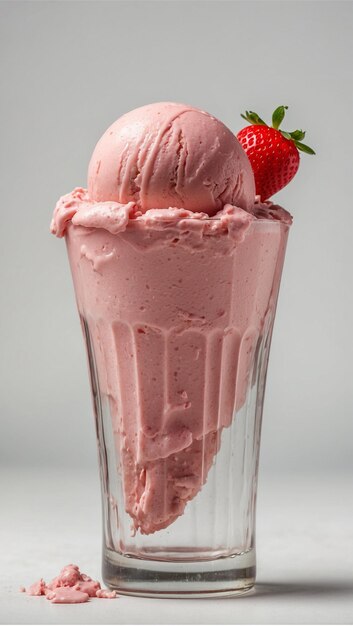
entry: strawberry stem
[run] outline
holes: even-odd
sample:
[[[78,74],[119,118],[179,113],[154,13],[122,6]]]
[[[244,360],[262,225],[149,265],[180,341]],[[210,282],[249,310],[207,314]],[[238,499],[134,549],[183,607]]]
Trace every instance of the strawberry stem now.
[[[289,106],[280,105],[282,106],[277,107],[273,113],[272,118],[272,126],[277,130],[282,122],[284,118],[285,114],[285,110],[287,110]]]
[[[252,124],[259,125],[263,125],[267,126],[267,125],[258,115],[258,114],[252,111],[246,111],[245,114],[241,114],[241,117]]]
[[[298,150],[299,150],[306,153],[311,155],[315,155],[316,154],[314,150],[310,147],[298,141],[296,141],[294,142]]]
[[[283,137],[289,141],[293,141],[297,149],[308,154],[314,155],[316,154],[314,150],[301,142],[305,137],[306,132],[300,129],[290,132],[279,130],[279,128],[285,116],[285,113],[289,106],[281,105],[275,109],[272,115],[272,127],[280,132]],[[246,111],[245,114],[241,114],[242,118],[251,124],[268,126],[265,121],[260,118],[258,114],[252,111]]]
[[[292,139],[296,141],[300,141],[305,138],[305,131],[299,130],[297,130],[290,133]]]

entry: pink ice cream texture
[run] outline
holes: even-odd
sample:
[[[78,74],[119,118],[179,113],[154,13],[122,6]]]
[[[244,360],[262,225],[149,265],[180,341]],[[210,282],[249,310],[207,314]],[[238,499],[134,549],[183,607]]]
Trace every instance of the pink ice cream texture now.
[[[146,535],[166,528],[182,514],[187,503],[195,497],[204,484],[220,445],[221,431],[231,424],[234,414],[245,402],[254,352],[269,313],[274,310],[279,284],[278,270],[281,266],[291,217],[283,208],[256,200],[254,179],[248,158],[232,132],[212,116],[197,109],[172,103],[160,103],[140,108],[125,115],[108,129],[96,146],[89,166],[88,191],[79,188],[60,199],[55,209],[51,228],[53,233],[66,238],[79,312],[94,352],[100,392],[109,400],[113,430],[124,486],[124,506],[132,519],[134,529]]]
[[[87,602],[90,597],[105,598],[111,599],[116,597],[116,592],[105,589],[101,589],[100,583],[94,580],[85,574],[80,572],[79,567],[73,564],[69,564],[63,568],[57,577],[47,584],[42,578],[28,587],[26,591],[25,587],[20,587],[20,591],[32,596],[44,596],[54,604],[74,604]]]
[[[214,214],[229,202],[248,210],[253,205],[255,186],[250,164],[244,151],[232,132],[221,122],[206,112],[186,105],[166,102],[143,106],[124,115],[108,128],[96,146],[89,165],[88,190],[90,198],[95,202],[114,201],[125,204],[133,200],[142,212],[152,209],[164,209],[168,207],[177,207],[192,211]]]

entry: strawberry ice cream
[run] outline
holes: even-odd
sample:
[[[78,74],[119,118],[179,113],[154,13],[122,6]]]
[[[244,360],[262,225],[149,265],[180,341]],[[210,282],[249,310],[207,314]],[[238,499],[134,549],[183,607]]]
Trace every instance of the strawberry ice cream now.
[[[80,571],[78,565],[69,564],[62,569],[59,575],[47,584],[42,578],[28,587],[20,587],[20,591],[26,593],[31,596],[44,596],[54,604],[74,604],[87,602],[90,597],[105,598],[116,598],[116,592],[105,589],[101,589],[100,583]]]
[[[98,202],[105,201],[114,201],[125,204],[133,200],[141,211],[174,207],[214,214],[229,202],[246,210],[252,207],[255,193],[255,185],[250,164],[243,150],[231,131],[221,122],[209,114],[193,107],[169,102],[149,105],[134,110],[124,115],[109,128],[99,141],[93,153],[89,167],[88,180],[88,190],[91,200]]]
[[[291,217],[285,210],[270,203],[259,203],[254,197],[254,179],[247,157],[233,134],[220,122],[204,112],[182,105],[163,103],[140,108],[122,117],[105,133],[94,151],[89,168],[88,191],[78,188],[58,201],[52,223],[52,232],[60,237],[65,235],[75,288],[77,303],[88,348],[96,413],[99,420],[102,402],[109,406],[117,473],[122,475],[123,506],[131,518],[134,530],[147,535],[168,527],[183,513],[188,502],[195,498],[203,486],[221,444],[221,432],[231,424],[235,414],[245,403],[252,383],[251,374],[259,341],[267,331],[275,311],[282,265]]]

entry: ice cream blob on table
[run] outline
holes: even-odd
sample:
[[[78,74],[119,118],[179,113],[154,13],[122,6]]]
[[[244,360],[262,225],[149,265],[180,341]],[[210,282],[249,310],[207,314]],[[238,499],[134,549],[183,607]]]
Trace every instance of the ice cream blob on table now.
[[[57,577],[53,579],[50,583],[46,583],[42,578],[28,587],[20,587],[20,591],[32,596],[44,596],[54,604],[76,604],[86,602],[92,597],[111,599],[116,598],[116,592],[105,589],[101,589],[100,583],[80,571],[78,565],[69,564],[62,569]]]
[[[245,402],[251,386],[251,373],[257,349],[275,309],[283,258],[291,216],[280,207],[255,197],[254,175],[246,153],[232,132],[212,116],[192,107],[171,103],[159,103],[140,108],[123,116],[108,129],[96,146],[89,167],[88,190],[78,188],[58,201],[50,230],[56,235],[66,237],[77,302],[101,405],[109,407],[109,429],[113,432],[115,451],[112,455],[123,486],[117,492],[105,494],[108,502],[115,502],[129,514],[134,532],[149,534],[167,527],[183,514],[186,506],[202,489],[221,444],[221,436]]]

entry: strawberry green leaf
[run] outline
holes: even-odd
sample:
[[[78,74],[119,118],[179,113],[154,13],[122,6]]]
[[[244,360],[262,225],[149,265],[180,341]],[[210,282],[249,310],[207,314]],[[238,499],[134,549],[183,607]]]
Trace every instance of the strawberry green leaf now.
[[[258,114],[252,111],[246,111],[245,114],[241,114],[241,117],[247,121],[251,124],[260,125],[267,125],[258,115]]]
[[[272,124],[273,128],[278,129],[285,116],[285,110],[288,109],[288,106],[281,105],[273,112],[272,119]]]
[[[293,140],[298,141],[303,141],[301,140],[305,138],[305,131],[300,130],[296,130],[290,133],[290,134]]]
[[[316,154],[314,150],[308,146],[298,141],[295,141],[295,144],[298,149],[299,150],[306,153],[311,155],[315,155]]]
[[[279,131],[283,137],[289,140],[292,140],[291,134],[281,130]]]

